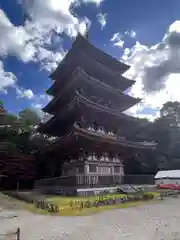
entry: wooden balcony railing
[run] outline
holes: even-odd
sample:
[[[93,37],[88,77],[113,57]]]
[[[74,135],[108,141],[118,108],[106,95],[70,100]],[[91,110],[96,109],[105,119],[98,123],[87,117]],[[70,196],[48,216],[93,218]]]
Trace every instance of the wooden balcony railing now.
[[[35,186],[36,189],[47,188],[55,187],[59,187],[63,188],[63,187],[86,188],[96,187],[115,186],[121,184],[123,180],[123,176],[117,175],[108,176],[104,175],[88,175],[90,176],[84,175],[78,175],[74,176],[62,177],[55,178],[43,179],[36,181]]]

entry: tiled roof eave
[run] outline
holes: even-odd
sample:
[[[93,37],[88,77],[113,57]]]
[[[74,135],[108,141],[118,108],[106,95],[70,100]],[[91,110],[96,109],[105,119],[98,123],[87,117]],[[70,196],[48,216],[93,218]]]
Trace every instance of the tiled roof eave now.
[[[149,149],[155,149],[157,144],[156,143],[152,143],[146,144],[142,142],[135,142],[129,141],[124,138],[121,138],[110,136],[107,134],[100,134],[96,132],[89,131],[85,129],[80,128],[76,125],[74,125],[74,130],[75,134],[83,136],[87,138],[95,139],[100,141],[101,142],[107,142],[113,144],[120,145],[126,147],[138,148]]]

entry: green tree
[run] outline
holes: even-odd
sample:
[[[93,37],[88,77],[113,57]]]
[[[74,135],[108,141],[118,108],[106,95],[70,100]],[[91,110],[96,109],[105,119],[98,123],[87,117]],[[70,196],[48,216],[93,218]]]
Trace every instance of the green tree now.
[[[167,123],[171,126],[177,127],[180,123],[180,103],[176,101],[174,102],[169,101],[167,102],[163,105],[163,106],[160,111],[160,115],[162,119],[163,118],[166,119]]]
[[[2,100],[0,100],[0,107],[4,109],[4,104]]]
[[[158,119],[153,123],[151,131],[151,135],[156,142],[158,143],[156,151],[156,161],[159,169],[175,169],[180,168],[180,103],[178,102],[168,102],[163,105],[163,106],[160,111],[160,118]]]
[[[36,112],[28,108],[24,109],[23,111],[19,112],[19,114],[20,122],[25,125],[38,125],[40,123],[41,119]]]

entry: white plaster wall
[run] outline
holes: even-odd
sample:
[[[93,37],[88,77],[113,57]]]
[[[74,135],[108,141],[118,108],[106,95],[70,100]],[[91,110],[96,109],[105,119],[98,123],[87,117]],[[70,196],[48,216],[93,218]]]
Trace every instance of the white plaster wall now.
[[[98,168],[98,172],[102,175],[111,175],[111,167],[105,166],[99,166]]]
[[[122,165],[120,168],[120,175],[123,176],[124,176],[124,167]]]

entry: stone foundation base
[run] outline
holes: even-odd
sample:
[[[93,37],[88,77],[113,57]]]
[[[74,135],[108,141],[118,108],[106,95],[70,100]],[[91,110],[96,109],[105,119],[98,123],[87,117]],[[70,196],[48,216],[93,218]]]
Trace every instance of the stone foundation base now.
[[[84,188],[75,188],[71,187],[67,188],[62,187],[56,187],[46,188],[38,189],[38,191],[40,191],[45,194],[59,195],[66,196],[93,196],[98,195],[104,192],[111,193],[115,193],[119,190],[118,189],[120,186],[111,187],[107,186],[108,187],[104,186],[104,187]]]
[[[105,192],[110,193],[117,193],[118,190],[118,186],[114,187],[110,187],[106,186],[108,187],[91,188],[77,189],[77,195],[80,196],[91,196],[98,195]]]

